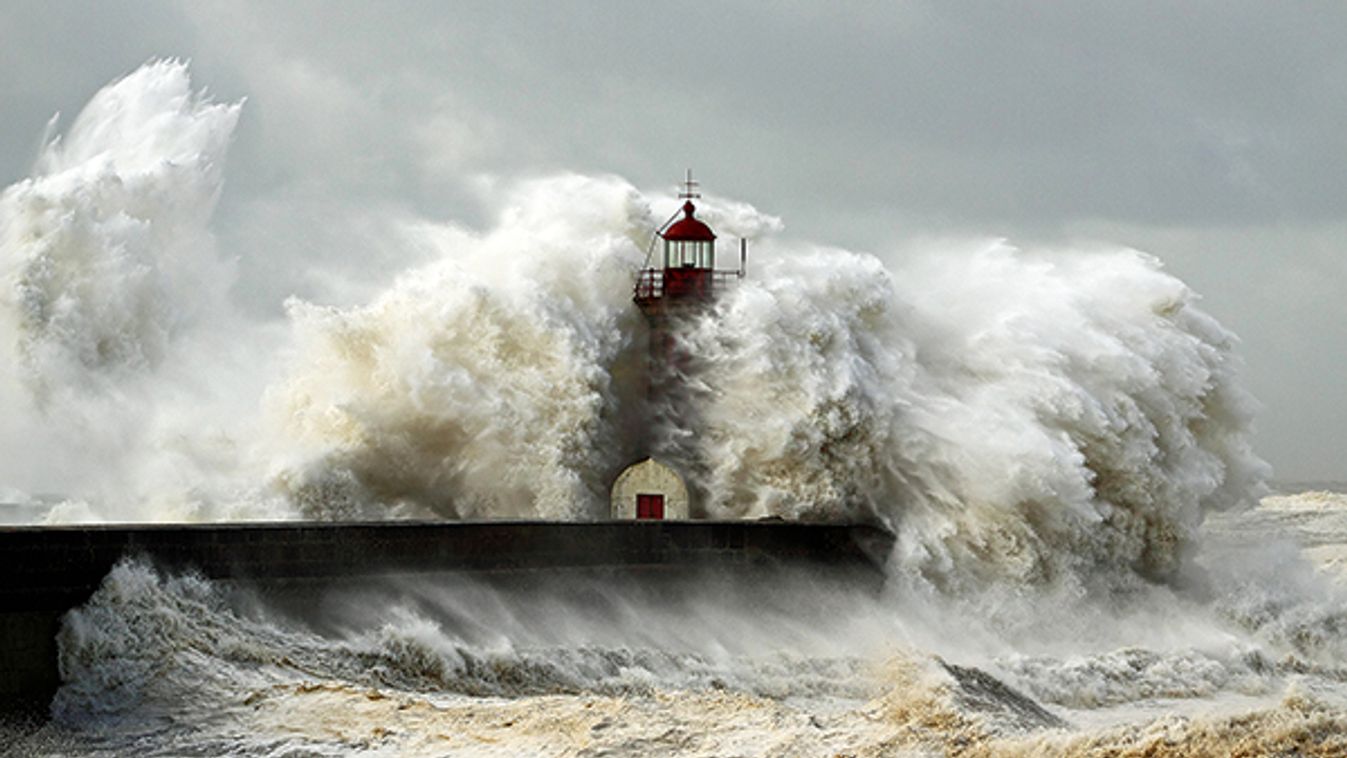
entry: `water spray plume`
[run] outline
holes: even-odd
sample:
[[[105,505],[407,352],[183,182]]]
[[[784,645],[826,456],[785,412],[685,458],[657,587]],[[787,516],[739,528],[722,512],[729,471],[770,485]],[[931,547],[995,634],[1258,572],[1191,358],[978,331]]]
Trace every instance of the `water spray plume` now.
[[[1248,445],[1252,404],[1238,384],[1233,335],[1200,310],[1192,293],[1148,256],[1127,250],[1088,254],[1039,254],[997,243],[974,249],[945,247],[888,267],[873,255],[767,239],[757,244],[758,270],[695,325],[688,339],[696,370],[684,379],[700,393],[697,429],[659,429],[677,444],[706,516],[879,520],[901,535],[900,563],[941,588],[1119,575],[1173,577],[1203,513],[1248,502],[1265,470]],[[624,420],[640,414],[643,324],[629,301],[629,280],[656,219],[643,195],[620,178],[565,175],[521,183],[508,195],[493,227],[479,233],[426,219],[402,224],[407,244],[436,250],[434,262],[405,272],[367,305],[339,308],[293,300],[287,304],[292,358],[255,404],[258,422],[228,472],[205,472],[256,511],[324,518],[414,515],[591,518],[603,516],[608,482],[637,452],[638,436]],[[193,91],[183,62],[154,62],[99,92],[65,134],[47,142],[34,176],[4,191],[5,348],[11,352],[9,391],[33,425],[97,426],[120,446],[166,410],[149,399],[215,367],[185,363],[206,319],[227,319],[229,274],[208,229],[240,104],[220,105]],[[781,224],[744,204],[706,199],[708,217],[763,231]],[[154,440],[129,445],[130,454],[153,458],[163,447]],[[85,464],[127,466],[125,453]],[[94,512],[116,519],[115,505],[89,503]]]

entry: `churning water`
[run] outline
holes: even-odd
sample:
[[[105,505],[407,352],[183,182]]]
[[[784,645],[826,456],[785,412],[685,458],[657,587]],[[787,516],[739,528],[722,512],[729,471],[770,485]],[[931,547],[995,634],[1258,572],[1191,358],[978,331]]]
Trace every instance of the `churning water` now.
[[[1347,609],[1341,575],[1347,551],[1347,498],[1332,491],[1262,498],[1266,467],[1248,446],[1253,404],[1239,386],[1235,341],[1155,259],[1132,250],[1021,251],[999,241],[891,259],[773,239],[781,222],[741,203],[708,198],[702,213],[721,234],[757,236],[750,276],[689,329],[687,383],[700,408],[693,425],[643,428],[644,322],[630,302],[630,280],[663,207],[617,177],[561,176],[518,183],[488,229],[424,220],[401,222],[398,240],[429,258],[359,306],[287,301],[284,322],[261,322],[233,306],[233,268],[210,231],[240,104],[217,104],[192,89],[185,64],[158,61],[103,89],[62,135],[47,140],[31,175],[0,195],[0,496],[10,520],[42,522],[388,517],[603,517],[610,479],[649,443],[675,461],[697,485],[705,516],[878,520],[899,535],[881,596],[795,574],[751,582],[691,581],[674,592],[590,579],[513,588],[448,577],[334,592],[309,608],[132,563],[117,567],[91,602],[67,615],[60,639],[64,682],[47,725],[21,738],[17,751],[89,754],[883,755],[931,752],[1056,754],[1098,749],[1200,753],[1346,750]]]

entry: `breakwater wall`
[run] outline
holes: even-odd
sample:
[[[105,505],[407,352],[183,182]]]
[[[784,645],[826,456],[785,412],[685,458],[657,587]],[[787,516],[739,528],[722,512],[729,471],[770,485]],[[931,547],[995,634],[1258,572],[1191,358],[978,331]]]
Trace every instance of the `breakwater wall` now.
[[[738,567],[768,569],[778,564],[860,572],[876,580],[894,538],[875,527],[782,522],[640,521],[589,522],[484,522],[266,523],[191,525],[182,524],[0,527],[0,710],[44,708],[59,685],[56,638],[64,612],[85,602],[119,559],[142,558],[168,570],[193,570],[211,579],[241,582],[256,587],[319,587],[358,578],[445,572],[468,572],[501,575],[572,570],[637,575]]]

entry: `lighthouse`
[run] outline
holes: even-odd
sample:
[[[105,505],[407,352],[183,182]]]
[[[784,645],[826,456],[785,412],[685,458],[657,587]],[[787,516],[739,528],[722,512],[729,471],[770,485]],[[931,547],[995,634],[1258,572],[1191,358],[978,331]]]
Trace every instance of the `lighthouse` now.
[[[746,240],[740,239],[740,264],[737,270],[716,270],[716,234],[706,223],[696,217],[695,199],[701,199],[697,184],[689,170],[678,198],[683,201],[680,209],[655,232],[642,269],[638,272],[634,288],[633,301],[645,315],[650,326],[650,361],[649,372],[651,401],[656,400],[662,390],[670,389],[671,372],[685,367],[688,356],[679,349],[679,332],[690,316],[703,312],[717,296],[746,275]]]
[[[622,472],[611,489],[611,511],[613,518],[662,519],[689,518],[695,486],[688,487],[671,461],[657,459],[660,454],[679,456],[676,449],[662,449],[654,438],[655,430],[672,427],[684,430],[695,428],[696,409],[686,383],[692,358],[685,346],[681,335],[694,318],[707,314],[717,295],[726,291],[746,275],[747,240],[739,239],[739,267],[732,270],[717,270],[717,234],[697,215],[698,186],[689,169],[678,197],[683,201],[677,212],[654,232],[643,267],[637,272],[632,299],[649,323],[649,351],[646,400],[647,456]]]

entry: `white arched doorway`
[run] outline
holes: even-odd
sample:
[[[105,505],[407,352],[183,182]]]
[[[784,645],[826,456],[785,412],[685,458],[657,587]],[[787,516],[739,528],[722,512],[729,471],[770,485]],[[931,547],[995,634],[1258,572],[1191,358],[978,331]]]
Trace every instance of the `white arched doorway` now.
[[[689,502],[687,488],[679,475],[670,467],[652,458],[648,458],[627,468],[616,478],[611,491],[611,516],[615,519],[687,519],[689,515]]]

